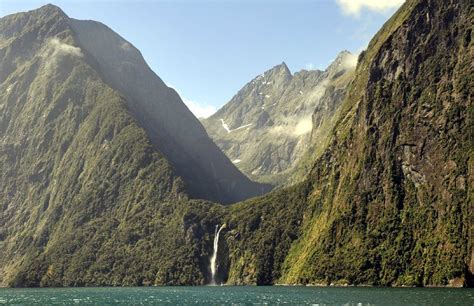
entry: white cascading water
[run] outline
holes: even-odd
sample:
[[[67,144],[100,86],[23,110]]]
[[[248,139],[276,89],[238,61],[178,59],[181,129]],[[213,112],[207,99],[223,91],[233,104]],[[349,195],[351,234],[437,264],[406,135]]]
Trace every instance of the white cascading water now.
[[[213,246],[213,252],[212,256],[210,260],[211,276],[211,285],[215,285],[216,284],[215,280],[215,276],[217,271],[217,261],[218,245],[219,237],[221,230],[225,227],[224,223],[219,229],[217,224],[215,230],[215,234]]]

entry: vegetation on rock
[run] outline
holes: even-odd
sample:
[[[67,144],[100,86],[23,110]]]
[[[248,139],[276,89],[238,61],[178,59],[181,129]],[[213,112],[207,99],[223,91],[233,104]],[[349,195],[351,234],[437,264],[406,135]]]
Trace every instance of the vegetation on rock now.
[[[186,180],[177,173],[172,162],[158,148],[156,138],[141,124],[126,97],[105,81],[84,49],[80,48],[64,14],[53,6],[0,19],[0,284],[13,286],[163,285],[204,284],[210,281],[209,263],[215,226],[226,223],[219,246],[217,281],[238,284],[362,284],[388,286],[473,285],[472,212],[473,127],[472,84],[472,11],[468,0],[414,0],[406,2],[378,33],[360,56],[356,71],[334,125],[323,144],[304,160],[308,171],[304,181],[261,197],[227,206],[206,201],[189,199]]]

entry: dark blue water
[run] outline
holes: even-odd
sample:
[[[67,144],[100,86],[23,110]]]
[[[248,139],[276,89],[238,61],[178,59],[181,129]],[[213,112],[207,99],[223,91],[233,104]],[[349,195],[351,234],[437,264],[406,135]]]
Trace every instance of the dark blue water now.
[[[60,304],[64,305],[81,304],[109,305],[114,304],[175,304],[187,305],[191,304],[212,305],[270,305],[289,304],[312,305],[474,305],[474,289],[420,288],[360,288],[348,287],[344,288],[326,287],[284,287],[280,286],[266,287],[243,286],[243,287],[224,286],[204,287],[149,287],[113,288],[75,288],[15,289],[0,288],[0,304]]]

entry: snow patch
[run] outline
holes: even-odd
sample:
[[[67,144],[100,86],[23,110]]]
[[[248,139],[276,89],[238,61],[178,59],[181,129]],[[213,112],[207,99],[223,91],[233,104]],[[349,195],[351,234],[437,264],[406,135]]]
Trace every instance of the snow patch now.
[[[224,119],[221,118],[220,120],[223,128],[228,132],[226,133],[232,133],[230,132],[236,131],[242,129],[243,129],[252,125],[252,123],[241,126],[234,129],[230,129],[228,125],[228,124],[225,123]]]
[[[265,98],[270,98],[272,96],[270,95],[265,95]]]
[[[260,171],[262,168],[262,166],[261,166],[256,169],[252,171],[252,175],[256,175],[260,173]]]
[[[12,84],[8,86],[6,90],[7,95],[10,91],[11,93],[11,91],[13,88],[13,84]]]
[[[230,133],[232,131],[228,128],[230,127],[225,123],[224,119],[221,118],[220,120],[223,128],[228,132],[226,133]]]
[[[232,161],[234,164],[240,163],[242,161],[240,159],[236,159]]]
[[[299,94],[302,95],[303,95],[303,93],[300,89]]]
[[[230,131],[234,131],[238,130],[243,129],[252,125],[252,123],[248,124],[247,124],[236,128]]]

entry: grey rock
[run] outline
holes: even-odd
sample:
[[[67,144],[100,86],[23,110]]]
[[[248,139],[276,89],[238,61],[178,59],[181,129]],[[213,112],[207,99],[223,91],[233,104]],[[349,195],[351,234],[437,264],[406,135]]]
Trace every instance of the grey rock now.
[[[251,80],[225,105],[213,115],[202,122],[211,138],[239,168],[243,172],[254,180],[280,185],[286,182],[315,141],[326,136],[320,129],[330,130],[328,126],[323,124],[327,119],[332,120],[345,95],[345,89],[351,78],[357,59],[347,51],[342,51],[325,71],[313,70],[302,70],[292,75],[285,62],[276,66]]]

